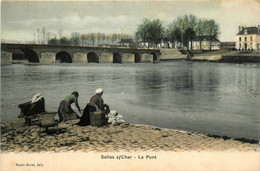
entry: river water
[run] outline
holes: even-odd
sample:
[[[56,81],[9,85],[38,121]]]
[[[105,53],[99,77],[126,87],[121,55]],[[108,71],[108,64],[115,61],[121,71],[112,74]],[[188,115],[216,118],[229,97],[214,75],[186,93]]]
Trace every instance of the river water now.
[[[76,90],[80,93],[79,100],[79,105],[83,109],[91,96],[92,96],[97,88],[103,88],[104,92],[103,98],[105,103],[109,104],[111,109],[117,110],[125,118],[127,122],[145,124],[166,128],[199,132],[223,136],[260,140],[260,64],[236,64],[178,61],[171,61],[169,62],[125,64],[97,64],[93,63],[79,64],[66,64],[34,65],[15,64],[1,67],[1,122],[6,122],[15,119],[19,114],[18,104],[31,100],[32,96],[37,93],[41,93],[45,97],[46,110],[51,111],[56,111],[61,100],[67,95]]]

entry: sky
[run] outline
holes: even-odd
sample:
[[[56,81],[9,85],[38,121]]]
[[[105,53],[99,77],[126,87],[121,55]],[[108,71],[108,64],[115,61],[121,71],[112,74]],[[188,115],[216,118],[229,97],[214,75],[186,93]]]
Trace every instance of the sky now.
[[[158,18],[162,21],[165,28],[179,16],[192,14],[200,18],[209,19],[213,19],[220,25],[220,33],[219,37],[220,41],[234,41],[240,25],[247,26],[255,26],[260,25],[260,0],[199,0],[191,0],[179,1],[175,0],[169,1],[134,1],[59,1],[1,1],[1,39],[6,40],[14,40],[27,42],[34,40],[34,35],[37,35],[37,28],[45,27],[47,31],[58,35],[61,30],[63,35],[68,36],[73,32],[86,33],[119,33],[134,34],[137,29],[138,25],[142,23],[144,18],[154,19]]]

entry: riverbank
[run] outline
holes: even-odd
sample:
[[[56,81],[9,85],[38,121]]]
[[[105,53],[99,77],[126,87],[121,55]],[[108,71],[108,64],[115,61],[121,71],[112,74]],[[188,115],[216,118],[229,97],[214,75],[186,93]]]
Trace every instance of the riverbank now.
[[[203,61],[218,62],[222,62],[237,63],[250,62],[259,63],[260,61],[260,51],[253,51],[241,53],[240,51],[233,51],[223,50],[220,50],[216,51],[194,51],[195,55],[191,59],[191,61]]]
[[[241,53],[240,51],[230,51],[226,49],[221,49],[223,50],[211,51],[192,51],[193,54],[194,52],[194,56],[189,60],[194,61],[200,61],[219,62],[225,62],[236,63],[249,62],[260,63],[260,51],[253,51]],[[176,60],[185,60],[187,59],[187,55],[180,52],[176,49],[161,49],[162,56],[160,59],[161,61]]]
[[[1,149],[3,153],[12,152],[42,152],[46,151],[55,152],[69,151],[90,152],[107,152],[130,151],[169,151],[173,152],[194,151],[245,151],[260,152],[260,146],[256,141],[241,140],[224,137],[210,136],[205,134],[174,130],[167,129],[163,129],[146,125],[124,123],[118,126],[108,125],[101,127],[94,127],[90,126],[82,127],[75,125],[80,120],[72,120],[59,124],[59,134],[56,134],[56,128],[50,128],[46,133],[43,129],[40,137],[38,134],[39,128],[37,125],[25,126],[22,118],[14,121],[5,123],[1,125],[2,134],[1,145]]]

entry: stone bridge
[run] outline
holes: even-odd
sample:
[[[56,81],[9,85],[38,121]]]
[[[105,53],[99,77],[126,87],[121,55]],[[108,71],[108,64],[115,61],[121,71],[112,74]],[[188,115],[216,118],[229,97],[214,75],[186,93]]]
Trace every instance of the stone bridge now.
[[[54,63],[58,62],[69,63],[85,63],[89,62],[100,63],[127,63],[150,62],[158,61],[161,55],[160,50],[156,49],[141,49],[119,48],[96,47],[76,46],[69,46],[47,45],[25,44],[13,44],[1,43],[1,59],[2,63],[12,63],[12,56],[15,54],[22,53],[25,58],[29,60],[29,62],[44,63]]]

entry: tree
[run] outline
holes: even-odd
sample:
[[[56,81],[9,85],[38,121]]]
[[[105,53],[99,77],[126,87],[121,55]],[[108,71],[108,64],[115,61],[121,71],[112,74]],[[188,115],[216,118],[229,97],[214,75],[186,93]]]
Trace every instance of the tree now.
[[[61,37],[60,41],[60,45],[67,45],[67,46],[71,45],[71,41],[69,39],[64,36],[62,37]]]
[[[44,27],[43,26],[41,30],[42,38],[42,42],[40,43],[45,44],[46,38],[46,28]]]
[[[72,32],[74,33],[71,33],[71,38],[70,36],[71,42],[71,44],[74,45],[80,45],[80,33],[76,32]]]
[[[188,45],[188,41],[192,41],[195,37],[194,35],[197,22],[197,17],[193,15],[185,15],[181,17],[179,17],[171,24],[169,26],[170,33],[171,37],[176,37],[174,38],[179,39],[181,36],[181,40],[182,44],[187,46]]]
[[[182,34],[180,28],[175,25],[173,24],[175,23],[172,23],[168,25],[168,30],[167,28],[166,35],[167,39],[171,41],[173,43],[178,42],[182,42]]]
[[[151,22],[149,19],[145,18],[144,19],[144,20],[142,24],[138,25],[138,26],[137,30],[135,34],[137,38],[138,39],[142,39],[144,41],[149,41],[147,40],[148,38],[147,33],[148,35],[148,28]]]
[[[219,33],[219,27],[217,23],[213,19],[209,20],[203,19],[198,19],[196,16],[192,15],[185,15],[181,17],[179,17],[175,20],[168,26],[167,33],[167,37],[168,39],[180,42],[187,46],[189,41],[192,43],[197,34],[200,38],[204,35],[208,35],[212,38],[213,37],[218,37]],[[201,44],[202,40],[200,40],[200,47],[201,49]],[[210,43],[210,51],[211,49],[211,41]],[[181,41],[179,40],[180,38],[181,36]]]
[[[84,46],[85,46],[86,42],[86,38],[87,38],[85,34],[81,34],[80,37],[81,41],[81,45]]]
[[[46,35],[47,44],[49,42],[51,34],[51,32],[47,32]]]
[[[200,51],[202,47],[202,37],[205,33],[206,35],[205,30],[206,26],[205,25],[205,20],[203,19],[199,19],[199,20],[196,25],[195,28],[196,35],[199,36],[200,40]]]
[[[95,43],[95,37],[94,33],[91,33],[89,39],[90,37],[90,41],[92,45],[93,47]]]
[[[219,25],[214,21],[216,20],[212,20],[212,19],[210,20],[206,20],[205,23],[205,31],[209,36],[210,34],[210,51],[211,49],[212,37],[218,37],[219,33]]]
[[[184,40],[186,41],[183,41],[187,44],[185,44],[188,48],[189,50],[189,45],[188,42],[191,42],[191,49],[190,50],[192,50],[192,42],[193,40],[196,36],[196,34],[194,30],[190,27],[189,27],[185,30],[184,35]]]
[[[101,32],[97,33],[97,44],[100,44],[102,38],[101,37],[101,33],[99,33]]]
[[[114,45],[117,39],[118,35],[114,33],[113,35],[112,33],[112,41]]]
[[[38,41],[38,44],[40,44],[40,30],[41,29],[37,28]]]
[[[59,39],[61,39],[62,35],[63,30],[62,32],[61,28],[58,32],[59,34]]]
[[[49,45],[58,45],[59,43],[56,37],[49,39],[48,42]]]
[[[141,39],[140,38],[144,41],[149,43],[148,44],[152,43],[154,44],[160,42],[160,41],[163,37],[164,31],[164,29],[162,25],[162,21],[158,19],[156,19],[152,21],[146,18],[144,18],[144,20],[142,24],[138,25],[137,31],[135,35],[136,35],[137,39]]]
[[[102,43],[104,43],[106,39],[106,35],[103,33],[102,32],[101,37]]]
[[[107,43],[111,43],[112,36],[108,34],[106,36],[106,41]]]

